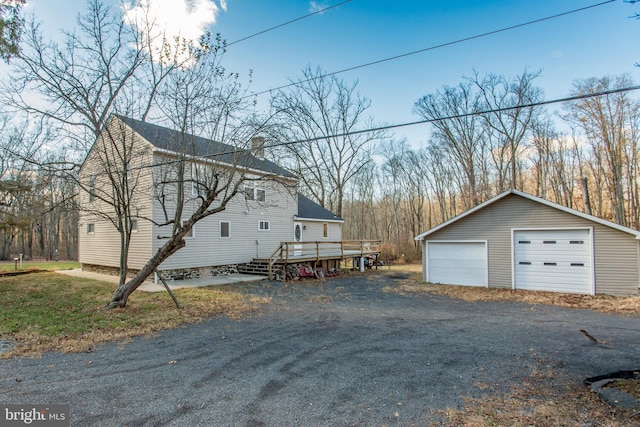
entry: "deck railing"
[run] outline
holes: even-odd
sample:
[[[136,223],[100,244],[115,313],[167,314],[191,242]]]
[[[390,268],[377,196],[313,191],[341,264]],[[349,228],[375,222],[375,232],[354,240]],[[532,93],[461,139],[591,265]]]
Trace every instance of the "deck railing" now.
[[[282,242],[269,258],[268,269],[269,277],[272,278],[272,266],[278,262],[283,262],[285,265],[296,262],[311,261],[315,260],[316,262],[327,259],[342,259],[354,257],[363,256],[380,252],[381,240],[353,240],[351,241],[334,241]]]

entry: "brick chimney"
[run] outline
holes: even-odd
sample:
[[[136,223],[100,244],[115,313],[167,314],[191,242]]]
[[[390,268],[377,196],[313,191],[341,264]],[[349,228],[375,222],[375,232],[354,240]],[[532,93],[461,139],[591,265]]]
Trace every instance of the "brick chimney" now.
[[[256,157],[260,159],[264,159],[264,137],[258,136],[251,138],[251,153]]]

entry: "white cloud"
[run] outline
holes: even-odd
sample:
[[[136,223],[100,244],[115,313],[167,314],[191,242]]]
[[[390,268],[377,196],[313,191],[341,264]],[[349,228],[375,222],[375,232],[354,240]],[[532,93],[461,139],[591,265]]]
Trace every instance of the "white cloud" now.
[[[325,4],[314,1],[311,1],[309,10],[311,13],[315,13],[320,11],[326,8],[327,7]]]
[[[227,0],[219,0],[220,6],[212,0],[139,0],[135,4],[127,3],[123,5],[125,21],[132,24],[141,32],[145,31],[147,22],[150,26],[149,31],[154,42],[151,47],[154,51],[160,48],[163,38],[172,43],[177,38],[186,40],[191,43],[196,43],[206,32],[209,27],[215,24],[221,9],[227,11]]]

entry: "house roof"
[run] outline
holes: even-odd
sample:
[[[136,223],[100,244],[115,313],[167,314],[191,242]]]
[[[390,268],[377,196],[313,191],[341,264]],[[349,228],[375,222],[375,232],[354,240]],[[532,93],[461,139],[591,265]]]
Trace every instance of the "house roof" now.
[[[476,206],[437,226],[432,228],[421,234],[415,237],[415,240],[425,240],[426,237],[446,227],[453,223],[474,213],[512,194],[522,197],[570,214],[630,234],[640,240],[640,231],[629,228],[567,207],[549,201],[514,189],[510,189]]]
[[[268,160],[259,158],[253,155],[250,150],[241,149],[237,147],[194,135],[184,133],[161,126],[115,114],[113,115],[125,123],[154,146],[160,149],[175,152],[180,145],[188,144],[188,154],[239,166],[289,178],[297,178],[291,172]]]
[[[336,215],[310,199],[298,193],[298,213],[296,218],[301,219],[308,219],[328,221],[345,221],[341,217]]]

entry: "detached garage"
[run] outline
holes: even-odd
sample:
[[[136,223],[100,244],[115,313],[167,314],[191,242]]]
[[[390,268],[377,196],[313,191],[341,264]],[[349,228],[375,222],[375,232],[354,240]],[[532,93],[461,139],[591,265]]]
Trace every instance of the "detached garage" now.
[[[602,293],[616,295],[637,295],[640,282],[639,266],[640,244],[640,232],[515,190],[509,190],[416,237],[423,242],[423,279],[431,283],[589,294]]]

